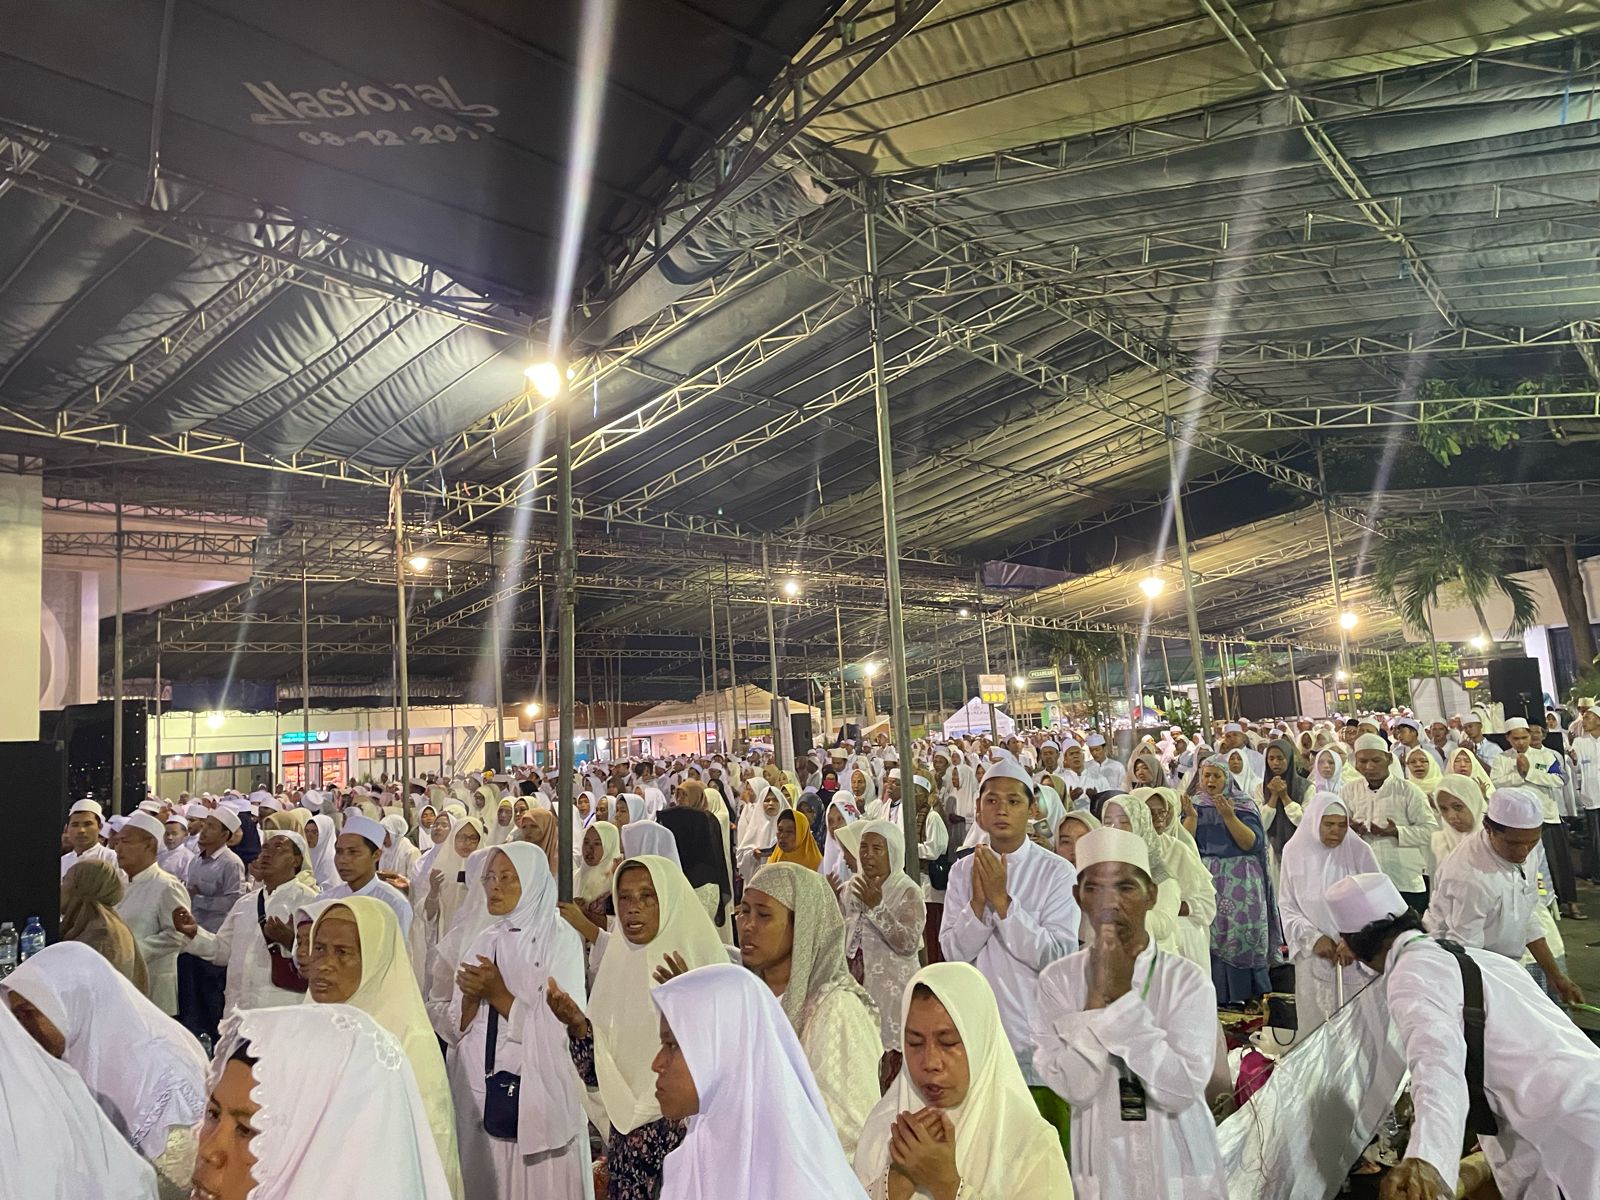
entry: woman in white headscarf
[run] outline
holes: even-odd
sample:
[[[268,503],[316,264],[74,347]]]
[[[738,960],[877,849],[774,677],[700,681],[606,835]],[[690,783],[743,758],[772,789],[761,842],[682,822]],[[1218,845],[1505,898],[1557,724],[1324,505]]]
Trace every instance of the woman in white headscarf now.
[[[977,968],[965,962],[950,962],[925,966],[908,981],[899,1004],[904,1030],[904,1065],[867,1120],[854,1159],[855,1173],[872,1200],[888,1200],[895,1182],[909,1180],[916,1198],[939,1195],[938,1186],[959,1178],[960,1195],[974,1198],[1047,1197],[1070,1200],[1074,1191],[1058,1133],[1040,1114],[1005,1034],[992,990]]]
[[[319,1004],[348,1004],[368,1014],[399,1041],[409,1061],[453,1197],[460,1200],[463,1194],[456,1143],[454,1106],[442,1056],[409,961],[396,916],[386,903],[366,897],[354,896],[305,906],[313,919],[310,937],[311,954],[304,971],[308,984],[307,1000]]]
[[[156,1200],[157,1178],[151,1166],[129,1143],[98,1104],[81,1075],[49,1053],[0,1004],[0,1129],[5,1130],[8,1153],[5,1169],[0,1171],[0,1200]]]
[[[649,1065],[661,1043],[657,1027],[648,1020],[650,990],[657,979],[673,972],[729,962],[725,945],[680,868],[667,858],[647,856],[625,860],[616,873],[612,895],[618,924],[612,933],[601,932],[594,951],[599,960],[587,1016],[558,988],[546,996],[552,1013],[566,1026],[572,1061],[600,1104],[596,1127],[610,1130],[606,1157],[609,1200],[652,1200],[659,1188],[663,1161],[683,1140],[683,1124],[663,1118]]]
[[[1371,849],[1361,837],[1350,834],[1348,807],[1338,796],[1321,791],[1311,798],[1300,825],[1284,849],[1278,900],[1284,935],[1295,969],[1297,1023],[1302,1036],[1316,1028],[1366,984],[1361,967],[1340,937],[1341,932],[1326,903],[1327,890],[1346,876],[1378,872],[1379,868]]]
[[[397,1040],[368,1015],[348,1005],[305,1005],[236,1011],[224,1021],[211,1071],[209,1110],[201,1132],[194,1176],[196,1195],[215,1200],[302,1200],[306,1197],[404,1197],[408,1200],[449,1200],[451,1193],[406,1055]]]
[[[655,821],[633,822],[621,830],[621,849],[626,858],[634,858],[646,855],[654,855],[666,858],[682,868],[676,840],[671,831]],[[708,909],[708,915],[715,912],[715,897]]]
[[[904,868],[904,834],[899,824],[877,820],[864,823],[857,853],[859,870],[840,894],[846,935],[845,956],[878,1010],[884,1058],[880,1068],[880,1085],[885,1087],[899,1070],[901,998],[906,982],[919,968],[918,954],[926,917],[926,905],[920,884],[910,878]]]
[[[850,770],[844,780],[844,790],[851,792],[863,814],[868,812],[877,799],[878,791],[871,760],[865,756],[858,755],[851,761]]]
[[[457,1134],[466,1196],[511,1200],[594,1200],[586,1116],[579,1099],[580,1082],[567,1051],[567,1031],[544,1001],[551,981],[581,1006],[585,979],[582,940],[557,912],[556,885],[543,850],[527,842],[511,842],[490,850],[482,879],[486,906],[494,921],[474,939],[463,954],[445,1024],[445,1039],[455,1047],[448,1066],[457,1110]],[[511,1099],[518,1115],[514,1137],[491,1136],[484,1127],[487,1078],[504,1072],[526,1080]]]
[[[653,989],[652,996],[661,1015],[660,1049],[652,1064],[664,1117],[688,1120],[687,1137],[665,1163],[660,1200],[709,1200],[713,1197],[746,1197],[764,1200],[863,1200],[863,1192],[835,1138],[830,1113],[791,1026],[768,988],[747,970],[726,963],[693,970]]]
[[[1487,803],[1481,788],[1470,776],[1458,774],[1442,775],[1432,796],[1440,817],[1440,827],[1432,835],[1430,846],[1434,868],[1481,827]]]
[[[1337,794],[1342,785],[1360,777],[1347,762],[1339,750],[1330,745],[1318,750],[1314,758],[1308,782],[1313,792],[1326,791]]]
[[[1181,804],[1177,793],[1169,787],[1136,790],[1130,795],[1143,801],[1150,814],[1156,841],[1151,853],[1152,866],[1158,856],[1168,873],[1178,884],[1180,897],[1178,912],[1176,952],[1208,971],[1210,966],[1210,931],[1217,909],[1215,881],[1201,859],[1190,835],[1177,816]]]
[[[736,862],[741,879],[748,880],[770,856],[777,843],[777,817],[783,810],[792,807],[782,789],[775,789],[762,778],[753,778],[742,785],[743,806],[738,820]]]
[[[881,1094],[877,1069],[883,1051],[878,1016],[870,997],[850,975],[845,958],[845,929],[838,902],[822,875],[792,863],[780,862],[763,866],[746,886],[740,913],[740,944],[744,965],[774,985],[782,983],[782,1008],[797,1032],[846,1154],[853,1154],[863,1120]]]
[[[516,832],[515,817],[515,801],[509,797],[503,797],[498,803],[492,815],[486,816],[485,841],[487,845],[499,845],[514,838]]]
[[[382,823],[389,833],[391,843],[383,851],[380,857],[378,872],[397,875],[409,880],[421,856],[421,852],[407,836],[407,827],[404,817],[396,814],[384,817]]]
[[[316,813],[305,825],[303,835],[311,852],[311,869],[319,889],[325,891],[338,886],[341,882],[334,863],[335,844],[337,836],[332,816]]]
[[[155,1163],[158,1175],[181,1184],[194,1158],[193,1128],[204,1115],[206,1059],[194,1037],[150,1002],[104,957],[83,943],[62,941],[28,958],[0,983],[13,1014],[52,1056],[60,1059],[79,1074],[115,1126],[145,1158]]]
[[[621,859],[620,830],[608,821],[600,820],[592,824],[583,834],[582,857],[573,881],[573,899],[583,909],[588,921],[601,929],[607,925],[607,904],[611,893],[613,873]]]
[[[837,840],[838,831],[846,826],[862,821],[861,810],[853,793],[847,790],[842,790],[835,793],[830,801],[824,819],[826,830],[823,858],[820,870],[825,877],[837,878],[846,883],[854,871],[844,859],[843,848]]]
[[[1486,805],[1488,797],[1493,795],[1495,788],[1482,762],[1472,750],[1463,746],[1454,751],[1450,756],[1449,763],[1444,774],[1468,777],[1477,785]]]
[[[1404,778],[1418,787],[1432,800],[1442,777],[1439,766],[1432,753],[1419,745],[1409,751],[1400,748],[1394,757],[1394,765]]]

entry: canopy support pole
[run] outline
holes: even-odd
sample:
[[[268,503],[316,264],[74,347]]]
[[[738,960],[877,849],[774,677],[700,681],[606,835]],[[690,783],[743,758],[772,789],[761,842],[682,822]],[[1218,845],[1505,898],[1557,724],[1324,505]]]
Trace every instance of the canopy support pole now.
[[[492,720],[492,736],[495,746],[496,772],[504,772],[504,721],[502,624],[503,614],[503,600],[494,605],[490,613],[494,713]],[[491,533],[489,541],[492,592],[498,593],[501,586],[498,559],[498,540]]]
[[[1172,420],[1169,415],[1165,420],[1166,441],[1171,479],[1172,504],[1184,591],[1187,622],[1196,683],[1196,711],[1200,736],[1209,736],[1211,723],[1205,685],[1204,656],[1196,606],[1185,519],[1183,511],[1182,483],[1177,470],[1175,433]]]
[[[558,651],[558,698],[559,702],[558,847],[557,878],[559,900],[570,901],[573,893],[573,820],[575,756],[575,663],[576,575],[573,508],[571,405],[563,395],[554,406],[557,457]]]
[[[124,812],[124,667],[125,649],[124,626],[124,550],[125,542],[122,504],[120,498],[116,502],[115,521],[115,573],[114,590],[115,607],[114,630],[112,786],[111,812],[119,815]]]
[[[410,820],[410,780],[412,772],[410,747],[409,710],[408,650],[405,543],[403,521],[403,486],[398,475],[393,493],[394,538],[396,582],[396,651],[400,754],[399,761],[400,791],[403,814]]]
[[[1338,635],[1339,657],[1339,668],[1347,683],[1351,681],[1347,631],[1343,621],[1345,611],[1342,593],[1342,587],[1337,564],[1330,496],[1327,490],[1323,461],[1323,450],[1320,444],[1316,448],[1317,472],[1325,534],[1330,578],[1333,592],[1335,611],[1334,625]],[[1338,690],[1336,685],[1335,692],[1336,703]]]

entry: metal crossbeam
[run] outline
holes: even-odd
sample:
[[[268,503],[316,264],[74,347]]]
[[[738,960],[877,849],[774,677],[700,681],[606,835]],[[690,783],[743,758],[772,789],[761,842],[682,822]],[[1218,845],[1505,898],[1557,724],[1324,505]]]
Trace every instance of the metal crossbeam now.
[[[245,533],[225,533],[129,530],[121,535],[124,557],[137,560],[182,563],[252,562],[258,535]],[[42,536],[43,552],[48,555],[116,558],[118,534],[107,531],[80,532],[72,531],[46,531]]]
[[[1009,559],[1019,558],[1086,535],[1104,527],[1156,509],[1167,508],[1171,496],[1164,492],[1116,504],[1092,516],[1061,526],[1012,547],[1002,557]],[[1205,476],[1192,477],[1184,484],[1184,494],[1188,496],[1231,482],[1250,474],[1247,469],[1235,464],[1230,464]],[[1348,507],[1352,502],[1346,497],[1340,500]],[[1299,452],[1297,446],[1288,453]]]

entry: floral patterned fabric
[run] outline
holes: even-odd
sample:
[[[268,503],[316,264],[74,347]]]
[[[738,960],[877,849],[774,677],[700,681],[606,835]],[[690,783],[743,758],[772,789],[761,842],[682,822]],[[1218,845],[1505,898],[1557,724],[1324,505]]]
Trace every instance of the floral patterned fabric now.
[[[662,1119],[638,1127],[626,1135],[612,1129],[607,1145],[604,1166],[609,1200],[653,1200],[660,1192],[663,1159],[682,1143],[686,1130],[685,1123]],[[594,1055],[593,1035],[582,1039],[569,1039],[569,1048],[574,1064],[585,1084],[591,1088],[598,1087]]]

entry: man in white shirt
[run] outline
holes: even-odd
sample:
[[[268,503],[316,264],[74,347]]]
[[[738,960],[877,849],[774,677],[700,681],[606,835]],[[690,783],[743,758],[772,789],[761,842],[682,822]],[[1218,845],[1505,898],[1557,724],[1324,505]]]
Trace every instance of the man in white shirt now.
[[[1571,867],[1571,851],[1562,812],[1563,778],[1550,769],[1558,762],[1554,751],[1532,745],[1532,735],[1527,721],[1519,716],[1506,720],[1505,731],[1510,749],[1490,762],[1490,778],[1495,787],[1525,789],[1538,797],[1544,822],[1541,831],[1551,884],[1564,915],[1581,920],[1576,905],[1576,883]]]
[[[1573,763],[1579,810],[1587,831],[1583,873],[1591,883],[1600,884],[1600,712],[1591,705],[1582,718],[1581,731],[1569,741],[1568,753]]]
[[[1403,1161],[1383,1180],[1382,1200],[1447,1200],[1455,1196],[1463,1142],[1469,1126],[1478,1135],[1502,1196],[1539,1200],[1595,1196],[1600,1174],[1600,1052],[1538,988],[1513,959],[1468,946],[1458,956],[1419,931],[1417,919],[1385,875],[1372,873],[1349,876],[1334,883],[1325,896],[1331,918],[1352,952],[1383,978],[1390,1014],[1403,1045],[1417,1111]],[[1470,1036],[1464,1020],[1468,976],[1478,980],[1482,995],[1481,1076],[1469,1060],[1469,1036],[1478,1041],[1476,1019]]]
[[[1474,709],[1464,720],[1462,744],[1470,748],[1487,766],[1492,766],[1493,760],[1503,753],[1501,747],[1485,735],[1483,725],[1483,715]]]
[[[1071,1163],[1074,1186],[1081,1195],[1132,1200],[1226,1200],[1227,1192],[1213,1118],[1206,1097],[1218,1042],[1213,984],[1197,965],[1179,956],[1159,952],[1145,925],[1157,899],[1145,842],[1133,833],[1105,826],[1080,837],[1075,849],[1079,871],[1074,894],[1095,939],[1088,947],[1049,965],[1040,975],[1034,1026],[1035,1067],[1042,1078],[1071,1108]]]
[[[408,935],[412,917],[412,907],[404,895],[391,885],[377,877],[377,869],[388,833],[381,823],[361,814],[352,812],[346,819],[335,843],[335,868],[342,882],[324,893],[321,898],[330,900],[355,895],[372,897],[388,904],[395,913],[403,936]]]
[[[163,824],[149,813],[136,812],[127,820],[117,840],[116,855],[120,866],[129,880],[122,899],[115,908],[132,933],[144,959],[149,979],[149,998],[168,1016],[178,1015],[177,978],[177,955],[184,940],[173,925],[172,914],[176,908],[188,909],[191,900],[183,884],[156,864],[165,831]]]
[[[1372,849],[1378,864],[1413,908],[1421,913],[1429,904],[1425,875],[1432,836],[1439,822],[1425,794],[1413,783],[1390,772],[1392,758],[1381,736],[1366,733],[1356,739],[1353,758],[1359,778],[1346,782],[1338,793],[1347,806],[1351,831],[1361,836]]]
[[[1579,716],[1568,726],[1567,735],[1569,744],[1586,731],[1586,719],[1589,712],[1596,709],[1596,699],[1592,697],[1580,697],[1575,701]]]
[[[103,810],[98,802],[88,797],[74,803],[69,810],[66,833],[69,850],[60,857],[60,873],[62,878],[77,862],[87,860],[102,861],[117,867],[117,854],[109,847],[100,843],[103,820]]]
[[[1083,746],[1075,741],[1069,741],[1063,749],[1061,767],[1052,774],[1061,780],[1066,790],[1062,792],[1063,805],[1069,810],[1089,808],[1083,777],[1085,766],[1085,752]]]
[[[1051,963],[1076,950],[1080,913],[1072,891],[1077,875],[1071,863],[1032,842],[1026,835],[1034,786],[1025,771],[1011,760],[994,763],[986,772],[979,788],[976,821],[987,841],[954,863],[949,876],[939,941],[946,960],[973,963],[994,989],[1003,1027],[1044,1116],[1060,1129],[1065,1116],[1062,1105],[1033,1071],[1033,1018],[1039,973]]]
[[[1570,1002],[1582,1002],[1582,992],[1566,974],[1550,948],[1536,911],[1540,901],[1536,878],[1541,862],[1542,809],[1540,799],[1529,790],[1505,787],[1491,795],[1482,828],[1457,847],[1438,868],[1425,925],[1430,933],[1503,955],[1520,963],[1525,952],[1531,954],[1543,973],[1549,989]]]
[[[282,988],[273,983],[272,945],[278,947],[282,958],[291,959],[294,941],[293,919],[296,909],[319,898],[316,886],[297,878],[311,856],[302,836],[289,830],[266,830],[261,850],[251,867],[251,873],[262,885],[238,898],[215,933],[205,930],[186,908],[173,912],[174,927],[188,940],[182,950],[214,965],[226,967],[226,1011],[302,1003],[304,987]]]
[[[1093,733],[1086,739],[1090,759],[1081,773],[1081,783],[1097,811],[1100,803],[1108,795],[1126,792],[1127,787],[1126,771],[1122,763],[1110,757],[1106,740],[1100,733]]]
[[[196,851],[188,847],[189,825],[188,818],[181,813],[174,811],[165,818],[164,848],[158,855],[158,865],[176,878],[183,879],[188,863],[196,857]]]

